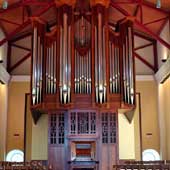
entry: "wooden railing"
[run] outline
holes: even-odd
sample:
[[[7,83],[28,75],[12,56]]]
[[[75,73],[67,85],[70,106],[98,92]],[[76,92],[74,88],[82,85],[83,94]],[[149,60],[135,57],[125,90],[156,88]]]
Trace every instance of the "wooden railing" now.
[[[43,161],[39,161],[35,160],[37,161],[23,162],[14,162],[0,161],[0,170],[51,170],[53,169],[51,165],[46,165]]]
[[[113,165],[113,170],[170,170],[170,160],[162,160],[158,161],[125,161],[121,164],[115,165]]]

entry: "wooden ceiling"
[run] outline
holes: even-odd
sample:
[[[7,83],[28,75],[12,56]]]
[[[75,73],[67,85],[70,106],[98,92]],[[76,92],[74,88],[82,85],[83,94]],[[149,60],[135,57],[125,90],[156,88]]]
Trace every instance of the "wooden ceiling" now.
[[[127,16],[134,16],[134,24],[135,32],[146,38],[146,40],[150,39],[154,44],[154,41],[159,41],[163,45],[169,49],[170,49],[170,44],[160,37],[160,34],[166,23],[169,22],[170,16],[169,18],[170,10],[170,0],[161,0],[161,8],[156,8],[156,0],[110,0],[110,4],[108,9],[109,19],[109,24],[114,25],[119,20]],[[30,16],[37,16],[48,22],[51,26],[55,25],[56,19],[56,5],[55,0],[8,0],[8,9],[2,9],[2,0],[0,0],[0,6],[1,4],[0,13],[0,26],[3,30],[6,35],[6,38],[0,40],[0,46],[7,42],[7,41],[11,43],[26,37],[31,34],[31,29]],[[157,66],[155,66],[153,60],[152,66],[149,67],[155,72]],[[144,62],[145,65],[150,65],[148,64]]]

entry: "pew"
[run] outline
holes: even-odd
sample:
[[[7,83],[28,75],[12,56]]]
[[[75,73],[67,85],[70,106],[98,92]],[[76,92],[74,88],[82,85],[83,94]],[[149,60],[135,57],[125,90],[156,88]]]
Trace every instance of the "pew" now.
[[[170,160],[166,160],[154,161],[138,161],[131,160],[127,161],[120,161],[121,164],[113,165],[113,170],[170,170]]]
[[[48,164],[40,160],[33,160],[29,162],[12,162],[4,161],[0,161],[0,170],[52,170],[52,166],[50,165],[46,165]]]

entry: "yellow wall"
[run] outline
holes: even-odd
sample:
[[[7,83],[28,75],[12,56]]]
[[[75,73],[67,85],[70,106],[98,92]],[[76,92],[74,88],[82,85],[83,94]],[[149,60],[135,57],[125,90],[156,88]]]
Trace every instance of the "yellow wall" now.
[[[47,160],[48,146],[48,142],[47,144],[48,138],[48,115],[42,115],[38,121],[37,125],[33,124],[32,129],[32,159],[35,160]]]
[[[142,134],[142,142],[143,150],[148,149],[154,149],[158,151],[158,153],[160,152],[160,148],[159,131],[158,114],[158,110],[157,91],[157,83],[154,81],[138,81],[136,85],[136,91],[141,93],[141,108]],[[146,134],[148,133],[152,133],[152,136],[147,136]]]
[[[119,159],[135,159],[135,148],[134,143],[135,145],[134,127],[134,123],[133,119],[131,123],[129,123],[129,122],[125,116],[124,114],[119,113],[118,116],[118,120],[119,136]]]
[[[155,81],[138,81],[136,85],[137,92],[140,93],[141,97],[141,115],[142,137],[142,145],[143,150],[148,149],[154,149],[160,152],[160,147],[159,126],[158,120],[157,97],[157,85]],[[122,159],[133,159],[140,160],[141,158],[140,137],[139,116],[139,96],[137,93],[137,104],[133,119],[130,125],[129,123],[123,114],[119,114],[119,158]],[[148,133],[152,133],[152,136],[147,137],[149,136],[145,135]]]
[[[9,151],[13,149],[19,149],[23,150],[24,148],[24,122],[25,104],[25,93],[28,93],[29,91],[29,86],[30,86],[28,82],[11,82],[9,85],[9,89],[8,108],[8,121],[7,144],[7,151]],[[13,135],[15,134],[19,134],[19,136],[17,137]]]
[[[7,129],[6,131],[7,125],[7,109],[8,93],[8,85],[2,85],[0,82],[0,161],[5,160],[6,148],[6,137]]]
[[[30,110],[30,102],[29,98],[30,96],[28,94],[27,99],[27,108],[26,115],[27,119],[26,128],[26,159],[27,161],[32,160],[47,160],[48,146],[48,115],[42,115],[38,121],[36,125],[33,122],[32,116]]]
[[[153,81],[138,81],[137,84],[137,92],[140,92],[141,96],[141,102],[142,106],[141,110],[142,114],[142,141],[143,149],[151,148],[156,149],[159,153],[159,129],[158,125],[157,102],[157,84]],[[9,90],[9,99],[8,136],[8,141],[7,145],[8,150],[16,148],[23,149],[24,117],[25,97],[25,93],[29,92],[29,83],[17,82],[11,82]],[[138,120],[139,122],[138,112],[138,108],[135,114],[134,119],[130,125],[124,115],[119,115],[119,120],[120,142],[121,142],[119,155],[120,159],[135,159],[133,158],[140,159],[140,154],[139,131]],[[33,138],[31,138],[29,147],[32,148],[29,154],[28,159],[47,159],[47,132],[48,120],[47,115],[43,115],[39,120],[37,125],[32,124],[32,123],[28,126],[30,127],[29,134]],[[18,138],[13,137],[13,134],[17,132],[21,136]],[[148,132],[153,134],[149,139],[146,135]],[[29,108],[27,106],[27,111]],[[31,121],[33,120],[30,118]]]
[[[169,120],[170,122],[170,76],[163,84],[159,84],[158,94],[159,98],[159,123],[161,128],[160,129],[160,139],[161,153],[162,159],[170,159],[170,125]]]

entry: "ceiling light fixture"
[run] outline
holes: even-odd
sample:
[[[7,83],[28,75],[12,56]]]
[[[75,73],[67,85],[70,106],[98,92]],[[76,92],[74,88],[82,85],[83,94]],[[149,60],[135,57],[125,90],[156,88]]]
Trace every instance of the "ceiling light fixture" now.
[[[161,0],[157,0],[156,4],[156,8],[161,8]]]
[[[8,1],[7,0],[3,0],[2,4],[2,8],[5,9],[9,8],[8,7]]]

